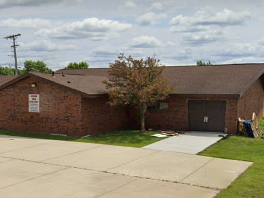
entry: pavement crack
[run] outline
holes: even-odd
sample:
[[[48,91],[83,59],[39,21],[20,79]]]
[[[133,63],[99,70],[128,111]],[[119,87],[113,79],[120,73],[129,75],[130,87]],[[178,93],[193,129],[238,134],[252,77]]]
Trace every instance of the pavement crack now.
[[[126,183],[120,186],[118,186],[118,187],[104,193],[95,197],[96,198],[102,197],[103,196],[107,194],[117,190],[133,182],[137,180],[137,178],[133,179],[133,180]]]
[[[189,174],[185,177],[178,182],[181,183],[182,183],[183,179],[184,180],[199,170],[214,160],[216,158],[213,158],[207,162],[191,173]]]
[[[9,151],[0,152],[0,156],[2,154],[4,154],[17,151],[24,150],[30,148],[39,147],[37,146],[47,145],[45,144],[49,145],[47,144],[53,144],[50,142],[46,142],[48,143],[42,143],[35,145],[30,146],[22,148]]]
[[[77,151],[63,155],[62,155],[55,157],[47,159],[40,161],[41,162],[46,162],[46,161],[55,159],[67,156],[78,153],[83,152],[89,150],[91,150],[102,147],[103,146],[105,145],[99,145],[99,146],[91,148],[89,148]]]
[[[134,159],[130,161],[126,162],[122,164],[111,168],[105,171],[106,172],[110,171],[111,170],[122,166],[129,163],[139,160],[144,158],[155,154],[160,152],[162,151],[157,151],[152,153],[151,153],[147,155],[140,157],[136,159]]]
[[[41,175],[40,175],[36,177],[31,178],[20,182],[5,186],[0,188],[0,190],[13,186],[26,182],[36,179],[38,179],[38,178],[53,174],[58,172],[63,171],[69,168],[65,168],[58,170],[54,171]]]

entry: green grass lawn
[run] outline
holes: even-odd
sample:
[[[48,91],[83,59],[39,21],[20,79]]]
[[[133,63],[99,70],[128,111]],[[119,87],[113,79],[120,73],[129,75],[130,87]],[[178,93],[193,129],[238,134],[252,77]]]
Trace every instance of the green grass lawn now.
[[[60,140],[69,141],[81,142],[94,143],[101,144],[116,145],[120,146],[137,147],[142,147],[153,143],[161,140],[166,138],[160,138],[152,137],[151,135],[156,133],[160,133],[158,131],[154,131],[142,133],[136,130],[126,130],[128,131],[123,131],[111,132],[82,138],[70,137],[60,136],[56,135],[42,134],[22,133],[18,132],[0,131],[0,135],[20,136],[25,137],[35,138],[46,139]]]
[[[264,197],[264,139],[260,138],[256,139],[236,136],[232,136],[225,139],[214,145],[200,154],[200,155],[221,158],[239,160],[250,161],[255,163],[250,167],[236,180],[226,189],[220,192],[215,198],[260,198]]]

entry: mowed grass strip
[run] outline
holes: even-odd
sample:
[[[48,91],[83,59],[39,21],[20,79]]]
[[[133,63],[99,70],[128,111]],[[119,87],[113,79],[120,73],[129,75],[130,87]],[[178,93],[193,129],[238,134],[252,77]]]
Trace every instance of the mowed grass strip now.
[[[260,138],[256,139],[244,137],[235,136],[231,136],[223,140],[204,151],[199,155],[221,158],[237,160],[250,161],[255,163],[251,166],[236,180],[226,189],[220,192],[215,198],[259,198],[264,197],[264,139]]]
[[[136,130],[128,130],[124,131],[118,131],[101,134],[84,137],[74,137],[55,135],[46,134],[30,133],[15,132],[5,131],[0,131],[0,135],[3,135],[16,136],[33,138],[46,139],[58,140],[71,141],[79,142],[94,143],[100,144],[115,145],[120,146],[135,147],[139,148],[156,142],[166,138],[167,137],[163,138],[152,137],[151,135],[158,133],[161,133],[158,131],[154,131],[141,133],[140,131]]]

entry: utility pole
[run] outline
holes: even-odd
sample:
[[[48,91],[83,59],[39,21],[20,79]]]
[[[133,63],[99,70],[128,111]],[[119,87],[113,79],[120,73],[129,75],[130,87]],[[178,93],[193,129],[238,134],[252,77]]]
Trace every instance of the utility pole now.
[[[13,35],[15,34],[4,37],[4,39],[12,39],[13,41],[13,45],[11,45],[12,49],[13,47],[14,49],[13,53],[14,51],[15,66],[15,75],[18,76],[18,71],[17,62],[17,58],[16,47],[20,45],[18,44],[16,44],[16,40],[18,36],[21,36],[21,34],[19,34]]]

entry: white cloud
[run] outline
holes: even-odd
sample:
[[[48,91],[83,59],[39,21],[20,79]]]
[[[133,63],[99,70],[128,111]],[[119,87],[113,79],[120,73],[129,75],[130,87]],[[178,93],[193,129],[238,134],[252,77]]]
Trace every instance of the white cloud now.
[[[18,19],[10,18],[8,19],[0,20],[0,27],[13,28],[37,28],[50,27],[52,25],[51,21],[43,19],[38,18]]]
[[[21,43],[21,48],[22,46],[24,50],[25,49],[29,51],[63,51],[76,49],[76,47],[72,45],[59,44],[51,43],[50,41],[44,40],[40,40],[42,41],[37,41],[30,43]]]
[[[147,12],[149,13],[146,13],[143,15],[139,17],[138,16],[137,22],[141,25],[153,25],[158,23],[167,18],[167,15],[165,14],[156,14],[152,12]]]
[[[117,56],[114,57],[110,56],[96,56],[90,55],[86,57],[82,60],[88,62],[90,68],[104,68],[109,67],[109,63],[115,62],[113,61],[117,59]]]
[[[118,54],[122,52],[121,51],[119,52],[115,49],[112,48],[108,46],[102,46],[104,47],[99,47],[93,50],[93,54],[94,53],[98,55],[107,55],[105,56],[113,55],[117,55],[115,56],[120,55]]]
[[[174,26],[170,27],[170,31],[174,33],[181,32],[197,32],[206,31],[210,30],[210,27],[206,26],[199,26],[201,25],[195,26],[186,26],[176,25],[178,26]]]
[[[124,2],[124,4],[120,7],[123,8],[128,9],[132,9],[137,8],[137,6],[134,2],[130,1],[128,1]]]
[[[22,6],[36,6],[46,4],[52,4],[63,3],[70,2],[74,3],[82,1],[83,0],[0,0],[0,9],[5,7]]]
[[[195,23],[199,25],[217,25],[224,26],[241,25],[245,23],[251,17],[250,13],[246,11],[240,12],[235,12],[228,9],[224,9],[223,11],[217,12],[213,14],[211,13],[207,14],[207,12],[200,11],[202,12],[197,13],[197,20]]]
[[[72,61],[57,61],[53,59],[45,59],[44,62],[46,63],[47,67],[48,67],[54,71],[62,68],[64,68]]]
[[[258,42],[258,44],[263,45],[264,45],[264,37],[262,37]]]
[[[112,62],[116,59],[119,52],[123,52],[134,57],[139,58],[150,56],[155,52],[162,62],[176,65],[195,64],[197,60],[211,61],[214,65],[226,61],[248,61],[253,62],[262,59],[264,52],[264,39],[260,41],[264,31],[263,21],[264,17],[262,1],[253,2],[249,0],[235,1],[226,0],[218,1],[202,0],[178,1],[168,0],[164,1],[152,0],[116,0],[109,2],[101,0],[94,1],[58,0],[0,0],[0,28],[2,38],[11,34],[22,33],[16,42],[21,45],[17,49],[18,58],[38,60],[54,60],[54,68],[62,62],[73,61],[77,62],[82,60],[86,57],[90,57],[89,62],[91,67],[96,66],[100,67],[108,66],[108,62]],[[14,64],[13,58],[7,55],[12,53],[10,47],[12,40],[0,39],[0,65],[4,63]],[[144,21],[146,26],[140,26],[137,18],[146,13],[154,13]],[[152,36],[159,41],[143,39],[134,39],[145,35]],[[161,20],[156,18],[156,14],[168,14],[168,17]],[[90,17],[97,17],[93,24],[89,23],[83,20]],[[112,23],[102,25],[101,19],[110,19]],[[126,28],[120,28],[120,24],[127,24]],[[66,67],[66,63],[60,67]],[[95,42],[92,40],[100,40]]]
[[[264,48],[261,44],[260,42],[254,42],[252,43],[238,43],[231,46],[226,49],[221,53],[219,53],[220,56],[225,57],[239,58],[244,57],[262,57],[264,52]]]
[[[156,2],[152,4],[150,8],[150,10],[157,11],[159,11],[163,9],[163,4],[159,2]]]
[[[68,23],[64,24],[52,29],[43,29],[39,30],[36,34],[39,35],[53,38],[66,39],[70,39],[87,38],[93,40],[104,40],[108,39],[116,33],[121,32],[119,31],[124,31],[131,28],[131,24],[123,23],[117,22],[119,21],[107,20],[103,19],[101,20],[97,18],[87,18],[82,21],[77,21],[72,23]]]
[[[155,37],[153,36],[138,36],[140,37],[136,37],[132,39],[132,44],[131,46],[135,48],[151,48],[158,47],[162,46],[162,42]]]
[[[262,57],[258,57],[252,56],[250,57],[244,57],[236,58],[232,58],[228,60],[223,60],[221,64],[234,64],[249,63],[263,63],[263,59]]]
[[[240,12],[235,12],[231,10],[227,9],[217,12],[211,12],[207,10],[201,10],[196,13],[193,17],[186,17],[182,15],[179,15],[171,19],[170,24],[176,26],[176,25],[189,26],[208,26],[212,25],[223,26],[228,26],[241,25],[245,23],[251,17],[250,13],[246,11]]]
[[[180,15],[173,17],[170,21],[171,26],[170,31],[175,33],[179,32],[186,33],[183,37],[184,41],[188,42],[192,44],[201,43],[209,43],[226,39],[227,35],[224,28],[228,26],[234,26],[243,25],[246,21],[250,19],[250,15],[248,11],[239,12],[235,12],[231,10],[227,9],[223,9],[222,11],[214,12],[209,8],[205,8],[195,13],[193,16],[186,16]]]
[[[177,60],[177,61],[181,60],[185,60],[191,57],[192,53],[192,49],[190,48],[181,48],[179,49],[175,47],[175,50],[171,53],[167,55],[163,56],[164,58],[173,60]]]
[[[208,31],[199,33],[189,33],[183,36],[184,41],[188,42],[192,44],[197,44],[208,43],[215,42],[221,40],[223,40],[225,37],[224,33],[221,31],[213,30]]]

